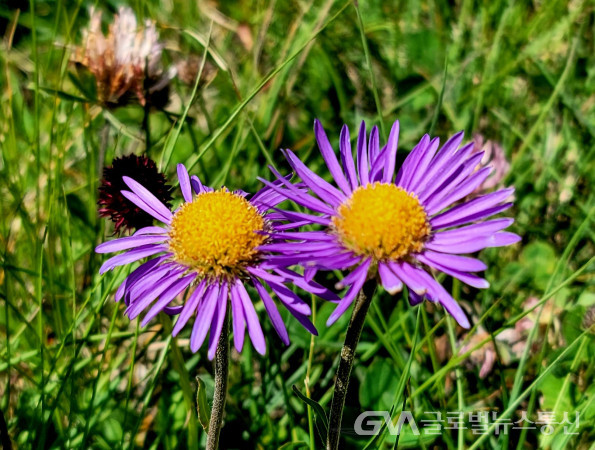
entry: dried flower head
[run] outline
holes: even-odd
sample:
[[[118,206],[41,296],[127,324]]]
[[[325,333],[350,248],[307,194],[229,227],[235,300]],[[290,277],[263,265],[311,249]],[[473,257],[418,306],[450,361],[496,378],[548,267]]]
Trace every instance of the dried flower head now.
[[[189,86],[193,86],[200,71],[202,60],[198,55],[190,55],[176,62],[176,66],[177,78],[183,83]],[[199,82],[199,88],[209,83],[217,76],[217,67],[207,60],[204,64]]]
[[[480,193],[485,192],[493,188],[498,186],[509,172],[510,166],[503,148],[500,144],[489,140],[485,141],[484,137],[480,134],[473,135],[473,143],[474,145],[472,153],[484,152],[478,168],[489,166],[493,169],[490,175],[477,189],[475,193]]]
[[[585,313],[582,324],[583,328],[590,331],[594,334],[595,334],[595,306],[591,306]]]
[[[110,106],[121,105],[136,97],[140,104],[154,103],[157,98],[164,105],[167,101],[167,93],[169,82],[175,74],[175,68],[163,73],[161,62],[163,44],[159,42],[159,37],[154,23],[149,20],[145,21],[144,26],[139,26],[133,11],[129,8],[121,7],[109,27],[108,34],[104,35],[101,28],[102,13],[91,8],[89,28],[83,31],[83,44],[75,53],[74,60],[86,68],[95,76],[98,100]]]
[[[156,198],[169,207],[171,199],[171,187],[167,185],[165,176],[159,172],[154,161],[144,156],[130,155],[114,159],[111,167],[104,167],[104,177],[99,188],[98,211],[100,216],[108,218],[114,222],[116,234],[122,229],[137,229],[152,225],[153,217],[147,213],[122,195],[121,190],[128,188],[123,180],[123,176],[127,176],[137,181],[147,188]]]

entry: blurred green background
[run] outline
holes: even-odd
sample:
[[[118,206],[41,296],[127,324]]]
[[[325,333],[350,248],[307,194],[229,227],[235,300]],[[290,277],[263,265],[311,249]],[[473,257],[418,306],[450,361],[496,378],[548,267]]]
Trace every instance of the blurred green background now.
[[[475,327],[468,335],[445,319],[444,312],[424,303],[418,341],[414,349],[417,310],[404,299],[379,290],[363,331],[343,421],[345,448],[483,448],[594,448],[595,368],[593,277],[593,185],[595,178],[595,5],[588,1],[367,1],[227,2],[182,0],[114,2],[7,0],[0,5],[0,305],[0,407],[15,448],[200,448],[206,439],[195,414],[196,376],[201,376],[211,399],[213,370],[204,348],[194,355],[189,351],[187,330],[176,339],[170,338],[171,319],[160,316],[144,328],[128,320],[112,295],[128,268],[98,276],[103,257],[92,250],[114,232],[110,224],[97,216],[97,192],[102,165],[123,154],[144,153],[155,159],[173,182],[177,162],[189,163],[205,183],[253,191],[260,188],[256,176],[269,177],[268,163],[288,173],[280,148],[291,148],[316,171],[328,175],[314,142],[313,119],[319,117],[335,145],[343,122],[355,133],[361,119],[380,126],[382,141],[394,120],[400,119],[399,161],[427,131],[443,140],[459,130],[499,145],[510,166],[500,184],[516,186],[513,231],[523,236],[523,242],[508,248],[482,251],[491,287],[483,292],[443,280],[472,314]],[[305,299],[315,303],[318,337],[312,340],[294,319],[287,317],[292,344],[284,348],[265,315],[262,304],[256,305],[267,337],[267,357],[260,357],[248,344],[241,355],[232,354],[229,395],[220,448],[320,448],[321,417],[294,393],[293,386],[328,410],[336,367],[348,315],[328,329],[324,324],[333,307],[319,299]],[[88,21],[92,4],[102,11],[105,29],[120,5],[130,6],[139,18],[155,21],[163,43],[163,67],[176,66],[167,107],[151,109],[134,104],[105,109],[91,98],[93,81],[71,61]],[[385,433],[373,442],[352,432],[356,416],[365,410],[411,410],[417,420],[433,418],[424,412],[496,411],[500,417],[518,421],[523,410],[534,420],[540,412],[552,412],[558,423],[567,411],[574,435],[555,423],[549,436],[536,429],[478,435],[470,428],[416,436],[406,426],[399,440]],[[397,386],[411,356],[411,369],[400,402],[395,405]],[[209,42],[208,55],[195,94],[192,89]]]

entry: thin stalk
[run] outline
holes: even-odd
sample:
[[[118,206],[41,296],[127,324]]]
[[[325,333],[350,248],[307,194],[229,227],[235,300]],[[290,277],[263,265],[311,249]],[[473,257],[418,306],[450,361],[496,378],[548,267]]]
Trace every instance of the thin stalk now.
[[[215,356],[215,385],[213,401],[207,437],[207,441],[206,450],[217,450],[219,447],[219,438],[223,420],[223,416],[225,408],[228,379],[229,357],[229,315],[227,312],[219,340]]]
[[[307,397],[311,399],[310,384],[310,377],[313,360],[315,341],[315,336],[311,334],[308,359],[305,379],[304,380],[305,388]],[[310,443],[309,444],[311,450],[315,450],[314,422],[312,406],[307,405],[308,420],[309,432]],[[316,321],[316,299],[314,294],[312,294],[312,322],[315,323]]]
[[[108,145],[109,144],[110,126],[111,126],[108,120],[106,118],[100,133],[100,141],[98,162],[97,171],[99,179],[101,179],[103,175],[102,172],[103,168]]]
[[[371,279],[366,281],[356,300],[346,334],[345,340],[341,352],[341,358],[338,366],[329,419],[329,427],[327,441],[327,450],[337,450],[339,447],[339,441],[341,426],[342,415],[348,388],[349,380],[355,357],[355,351],[361,335],[367,312],[377,285],[376,279]]]

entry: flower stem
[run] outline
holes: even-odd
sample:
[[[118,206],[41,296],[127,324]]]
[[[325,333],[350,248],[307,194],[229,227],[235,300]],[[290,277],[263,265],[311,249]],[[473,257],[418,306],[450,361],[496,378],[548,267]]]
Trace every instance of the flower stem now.
[[[206,450],[217,450],[219,447],[219,438],[222,425],[226,399],[228,379],[229,353],[229,314],[226,314],[224,321],[215,356],[215,384],[212,408],[209,423]]]
[[[329,420],[329,426],[326,449],[329,450],[335,450],[339,448],[339,440],[341,428],[341,421],[351,372],[355,357],[355,351],[361,335],[367,312],[371,303],[372,298],[377,285],[376,280],[372,278],[365,283],[356,300],[346,334],[345,340],[341,352],[341,358],[338,366]]]

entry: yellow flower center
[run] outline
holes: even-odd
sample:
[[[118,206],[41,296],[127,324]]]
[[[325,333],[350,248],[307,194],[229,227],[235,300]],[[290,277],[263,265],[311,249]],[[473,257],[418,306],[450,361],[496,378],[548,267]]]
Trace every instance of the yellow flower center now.
[[[255,261],[258,255],[257,247],[265,242],[267,236],[257,233],[265,230],[265,221],[254,206],[241,196],[223,189],[218,191],[202,193],[195,197],[193,202],[183,204],[174,215],[171,224],[169,246],[174,255],[175,260],[191,268],[205,277],[238,276],[248,264]]]
[[[332,218],[332,227],[345,246],[356,254],[373,257],[375,261],[388,260],[397,260],[411,253],[420,251],[431,230],[426,213],[416,196],[393,184],[375,182],[356,189],[348,199],[337,208],[337,216]]]

